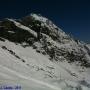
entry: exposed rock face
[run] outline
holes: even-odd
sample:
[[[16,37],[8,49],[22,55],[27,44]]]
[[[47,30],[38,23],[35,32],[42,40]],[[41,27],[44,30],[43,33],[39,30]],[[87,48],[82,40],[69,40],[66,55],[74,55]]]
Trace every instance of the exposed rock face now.
[[[41,15],[32,14],[30,15],[25,17],[19,20],[8,19],[4,19],[4,20],[0,22],[0,40],[8,39],[9,40],[16,43],[20,43],[22,45],[24,43],[26,43],[27,44],[22,46],[26,47],[27,46],[31,46],[39,53],[41,53],[45,55],[49,55],[49,59],[53,61],[53,60],[58,61],[64,61],[66,60],[71,63],[72,62],[79,63],[77,64],[86,67],[90,67],[90,48],[84,43],[82,43],[78,40],[76,40],[72,38],[63,31],[49,20],[46,18],[41,16]]]

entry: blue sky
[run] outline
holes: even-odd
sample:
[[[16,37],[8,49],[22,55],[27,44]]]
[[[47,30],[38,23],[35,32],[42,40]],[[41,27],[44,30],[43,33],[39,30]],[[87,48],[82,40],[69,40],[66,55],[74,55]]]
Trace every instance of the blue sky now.
[[[7,18],[5,17],[19,18],[23,17],[33,12],[34,13],[39,13],[44,16],[45,16],[50,19],[65,31],[65,32],[70,33],[75,37],[79,39],[90,43],[90,1],[88,0],[0,0],[0,19]]]

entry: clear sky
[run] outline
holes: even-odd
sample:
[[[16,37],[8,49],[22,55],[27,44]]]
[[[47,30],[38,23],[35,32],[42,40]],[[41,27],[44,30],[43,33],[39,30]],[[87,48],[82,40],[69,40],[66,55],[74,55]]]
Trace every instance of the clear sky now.
[[[20,18],[25,16],[31,13],[38,13],[44,16],[45,16],[50,19],[65,31],[65,32],[73,34],[73,36],[77,37],[79,39],[90,43],[90,0],[0,0],[0,19],[8,17],[16,18]]]

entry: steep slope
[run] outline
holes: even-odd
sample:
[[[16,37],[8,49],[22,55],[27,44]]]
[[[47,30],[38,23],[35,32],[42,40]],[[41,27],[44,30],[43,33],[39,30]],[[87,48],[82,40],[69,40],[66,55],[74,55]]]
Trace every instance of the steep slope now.
[[[11,19],[4,19],[4,20],[0,22],[0,78],[1,84],[11,84],[13,85],[20,84],[23,89],[26,90],[89,90],[90,88],[90,49],[88,45],[72,38],[54,24],[49,20],[46,18],[41,16],[41,15],[32,14],[30,15],[25,17],[19,20]]]
[[[80,63],[80,65],[87,67],[89,67],[90,65],[90,54],[89,54],[85,44],[80,42],[79,40],[76,40],[72,38],[59,28],[49,20],[46,18],[41,16],[41,15],[32,14],[29,16],[27,16],[21,20],[21,23],[29,27],[37,32],[37,34],[39,38],[38,37],[39,41],[40,42],[36,42],[32,45],[34,45],[34,47],[38,49],[38,48],[41,49],[41,50],[38,52],[41,52],[41,51],[42,50],[42,52],[42,53],[46,54],[46,53],[50,56],[51,60],[53,58],[58,61],[59,60],[66,59],[70,61],[68,62],[73,62],[78,61],[76,62]],[[39,47],[36,45],[39,44],[40,44]],[[62,59],[58,59],[60,58],[62,57]],[[40,46],[41,44],[41,48]],[[45,53],[44,51],[44,50],[45,50]]]
[[[86,90],[89,90],[89,84],[88,84],[90,80],[89,75],[90,75],[88,70],[77,67],[74,65],[70,65],[69,63],[65,62],[56,63],[49,60],[47,56],[46,58],[45,56],[38,53],[36,53],[36,51],[30,47],[27,47],[25,48],[20,45],[17,45],[13,43],[6,40],[5,42],[0,42],[0,74],[0,78],[1,84],[8,84],[14,86],[18,84],[19,85],[26,90],[40,90],[38,89],[45,90],[62,90],[66,90],[62,88],[64,88],[73,90],[80,87],[84,87],[88,89]],[[79,83],[85,80],[86,85],[82,85],[82,83]],[[35,85],[36,87],[33,87],[33,83]],[[31,87],[29,84],[26,83],[31,83]],[[80,89],[83,90],[85,89]],[[39,87],[38,85],[39,83]],[[18,81],[19,80],[21,81]]]

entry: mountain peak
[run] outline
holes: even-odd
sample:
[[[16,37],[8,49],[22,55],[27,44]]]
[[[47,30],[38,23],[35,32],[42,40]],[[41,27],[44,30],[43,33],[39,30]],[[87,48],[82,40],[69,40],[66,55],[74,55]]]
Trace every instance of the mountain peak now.
[[[36,20],[38,20],[45,23],[48,19],[45,17],[41,16],[41,14],[38,14],[32,13],[30,16]]]

